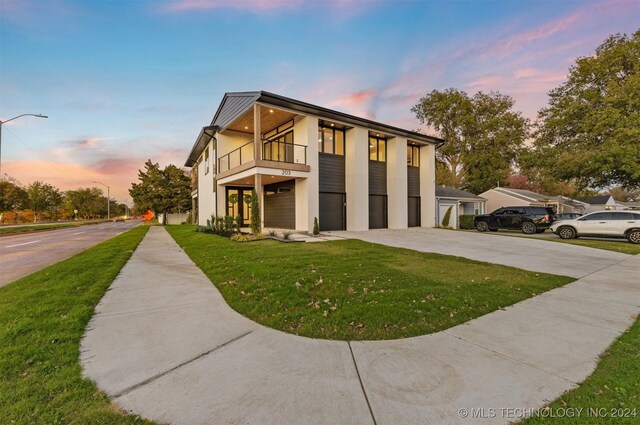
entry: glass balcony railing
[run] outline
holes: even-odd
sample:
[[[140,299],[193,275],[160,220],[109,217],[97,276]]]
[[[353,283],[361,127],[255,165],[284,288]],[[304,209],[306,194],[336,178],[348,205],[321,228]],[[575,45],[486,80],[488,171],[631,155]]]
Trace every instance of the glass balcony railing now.
[[[307,146],[277,141],[264,141],[262,144],[262,160],[298,164],[307,164]],[[254,142],[252,141],[240,147],[219,158],[217,172],[221,173],[242,165],[255,159],[254,150]]]

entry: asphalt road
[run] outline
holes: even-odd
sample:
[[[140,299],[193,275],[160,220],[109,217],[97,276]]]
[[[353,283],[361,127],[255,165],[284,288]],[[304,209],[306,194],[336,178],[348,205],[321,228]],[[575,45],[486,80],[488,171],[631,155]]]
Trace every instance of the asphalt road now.
[[[54,230],[33,232],[0,237],[0,286],[3,286],[20,278],[70,257],[105,240],[109,239],[140,224],[139,220],[124,222],[113,222]]]

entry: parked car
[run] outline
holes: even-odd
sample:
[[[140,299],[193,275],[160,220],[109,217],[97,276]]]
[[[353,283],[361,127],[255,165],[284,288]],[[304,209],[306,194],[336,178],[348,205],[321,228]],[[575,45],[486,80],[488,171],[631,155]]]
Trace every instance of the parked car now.
[[[624,211],[599,211],[588,214],[576,219],[570,220],[559,221],[553,224],[549,229],[563,239],[571,239],[585,236],[611,238],[626,238],[630,243],[640,244],[640,212]]]
[[[559,213],[561,214],[557,214],[556,220],[558,221],[563,220],[567,220],[576,219],[582,216],[582,214],[576,213]]]
[[[518,206],[514,207],[502,207],[489,214],[479,215],[474,218],[474,226],[479,232],[496,231],[500,229],[511,229],[520,230],[526,234],[542,233],[555,221],[556,215],[552,208],[539,206]]]

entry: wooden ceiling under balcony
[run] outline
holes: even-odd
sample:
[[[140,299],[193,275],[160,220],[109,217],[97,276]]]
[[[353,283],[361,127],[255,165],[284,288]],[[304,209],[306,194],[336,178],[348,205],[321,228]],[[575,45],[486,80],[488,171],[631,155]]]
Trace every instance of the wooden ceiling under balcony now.
[[[261,119],[261,132],[265,133],[278,126],[292,119],[297,114],[262,105],[260,113]],[[254,112],[253,108],[250,108],[232,123],[226,129],[249,134],[253,134],[254,122]]]

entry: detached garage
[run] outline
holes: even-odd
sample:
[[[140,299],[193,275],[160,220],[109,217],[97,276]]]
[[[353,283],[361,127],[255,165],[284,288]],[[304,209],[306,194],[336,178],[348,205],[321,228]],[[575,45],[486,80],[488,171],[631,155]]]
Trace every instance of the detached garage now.
[[[485,213],[486,199],[466,191],[451,187],[437,185],[435,190],[436,194],[436,221],[438,225],[443,226],[443,221],[448,210],[450,210],[449,227],[456,229],[458,228],[458,219],[460,215],[476,215]]]

